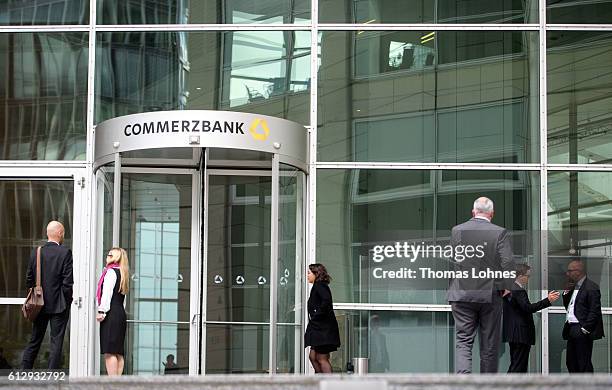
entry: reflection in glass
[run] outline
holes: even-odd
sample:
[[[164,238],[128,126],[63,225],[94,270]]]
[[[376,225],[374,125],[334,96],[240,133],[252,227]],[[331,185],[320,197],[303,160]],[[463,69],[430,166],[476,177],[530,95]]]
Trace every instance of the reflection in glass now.
[[[65,228],[65,246],[72,248],[73,226],[73,211],[74,185],[72,181],[0,180],[0,207],[2,218],[0,226],[0,297],[25,297],[27,293],[26,288],[26,275],[29,258],[35,247],[46,243],[46,225],[52,220],[57,220],[63,223]]]
[[[89,0],[48,0],[44,1],[34,0],[3,0],[0,4],[0,25],[51,25],[74,24],[88,24],[89,16]]]
[[[207,274],[206,279],[207,290],[206,317],[207,321],[232,321],[267,322],[270,318],[270,230],[271,176],[216,176],[209,176],[208,213]]]
[[[268,353],[269,349],[269,325],[231,325],[206,325],[206,374],[227,374],[250,373],[267,373],[269,365]]]
[[[352,311],[336,310],[342,344],[338,352],[332,354],[332,364],[335,372],[344,370],[346,362],[355,357],[369,357],[368,368],[370,373],[404,373],[453,372],[454,321],[449,312],[418,312]],[[408,353],[408,351],[421,351],[418,353]]]
[[[245,24],[249,23],[288,24],[304,24],[310,22],[310,0],[297,1],[283,0],[226,0],[222,1],[204,0],[195,1],[181,0],[98,0],[97,16],[99,24],[159,24],[192,23],[236,23]]]
[[[513,250],[516,258],[534,265],[534,254],[538,253],[538,245],[533,236],[539,225],[539,181],[537,173],[505,171],[438,171],[358,169],[354,170],[325,169],[317,173],[317,260],[325,264],[334,280],[330,286],[336,302],[389,303],[431,303],[446,304],[447,280],[439,279],[434,281],[423,279],[377,279],[373,273],[375,267],[390,267],[391,271],[398,267],[398,262],[374,263],[370,250],[373,245],[385,245],[396,241],[445,243],[449,240],[451,227],[470,218],[473,201],[480,196],[487,196],[495,202],[495,217],[493,222],[513,231]],[[421,259],[417,266],[443,267],[447,264],[432,258],[433,265]]]
[[[301,323],[301,289],[304,259],[303,236],[304,219],[303,214],[304,188],[304,174],[297,169],[281,163],[279,183],[279,219],[278,230],[279,234],[278,263],[278,278],[277,285],[278,295],[277,323]]]
[[[310,54],[310,33],[306,31],[232,31],[223,33],[207,32],[129,32],[99,33],[97,37],[96,94],[96,122],[118,116],[149,111],[195,109],[232,110],[269,115],[307,124],[309,120]]]
[[[114,163],[100,168],[96,172],[97,200],[96,211],[97,221],[96,234],[97,234],[96,241],[97,247],[96,252],[100,259],[105,259],[107,251],[112,247],[113,229],[113,212],[114,190]]]
[[[285,373],[300,373],[301,367],[301,363],[303,355],[303,350],[299,347],[302,345],[303,335],[300,325],[277,325],[277,364],[276,372],[280,374]]]
[[[86,123],[88,40],[87,33],[42,33],[0,33],[0,56],[3,60],[0,64],[0,108],[3,113],[3,118],[0,122],[0,160],[84,160],[86,147]]]
[[[612,200],[612,172],[548,172],[548,214],[549,282],[550,288],[561,290],[565,288],[567,263],[573,258],[578,257],[585,261],[588,277],[600,286],[602,306],[612,306],[611,294],[612,278],[612,254],[610,204]]]
[[[128,327],[126,335],[126,347],[124,375],[159,375],[178,374],[187,375],[189,370],[189,324],[157,324],[128,322]],[[174,369],[169,371],[164,368],[170,354],[174,356],[174,363],[178,366]],[[105,374],[104,364],[101,364],[101,374]]]
[[[566,314],[551,314],[549,316],[549,372],[554,373],[567,373],[566,361],[567,347],[567,341],[562,339],[562,331],[566,318]],[[594,341],[593,345],[592,360],[594,371],[596,373],[610,373],[610,369],[612,362],[610,354],[612,347],[609,335],[612,334],[612,316],[608,315],[603,315],[604,333],[606,337],[602,339]]]
[[[128,252],[132,278],[126,309],[129,319],[156,321],[189,321],[190,278],[191,260],[191,198],[192,194],[191,175],[133,174],[122,174],[121,244]]]
[[[0,357],[4,357],[10,367],[1,367],[4,369],[19,369],[21,365],[23,351],[30,339],[32,330],[32,323],[24,318],[21,309],[21,305],[0,305]],[[48,366],[48,362],[50,346],[50,331],[48,331],[42,343],[36,360],[33,367],[35,369],[46,369]],[[70,323],[69,321],[64,339],[60,369],[64,369],[67,371],[69,365],[70,341]]]
[[[537,34],[532,32],[490,31],[386,31],[330,32],[322,32],[318,101],[318,158],[322,161],[364,161],[526,163],[539,161],[538,60]],[[352,74],[345,69],[355,69]]]
[[[547,0],[547,23],[562,24],[600,24],[609,23],[612,19],[612,0],[595,0],[591,1],[577,0]]]
[[[277,324],[290,323],[300,324],[302,320],[302,293],[304,258],[303,236],[305,227],[303,208],[305,175],[297,169],[282,163],[280,167],[279,190],[279,208],[278,229],[279,235],[278,264],[277,299]],[[300,372],[301,352],[299,347],[303,336],[300,326],[277,325],[277,372]]]
[[[612,86],[612,32],[578,31],[549,31],[547,35],[548,127],[548,163],[573,164],[591,164],[612,162]],[[612,13],[612,1],[610,7]]]
[[[454,321],[451,312],[380,311],[335,310],[340,330],[342,347],[331,356],[335,372],[343,370],[346,363],[355,357],[367,357],[369,373],[454,373],[454,354],[455,336]],[[540,314],[534,317],[536,328],[536,345],[531,348],[529,372],[540,373],[541,337]],[[500,347],[499,371],[504,373],[509,365],[510,357],[508,344],[502,343]],[[479,373],[479,342],[476,336],[473,351],[473,371]],[[419,350],[419,353],[406,353]]]
[[[346,0],[342,1],[319,1],[319,19],[321,23],[480,23],[537,23],[538,16],[537,12],[538,0],[439,0],[435,1],[411,0]]]

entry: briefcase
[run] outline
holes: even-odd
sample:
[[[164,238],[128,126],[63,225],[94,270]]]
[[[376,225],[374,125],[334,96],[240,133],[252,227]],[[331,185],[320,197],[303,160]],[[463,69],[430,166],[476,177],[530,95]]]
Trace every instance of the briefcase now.
[[[22,307],[22,312],[25,318],[30,321],[34,322],[38,315],[44,304],[43,290],[41,284],[41,267],[40,263],[41,259],[41,247],[37,247],[36,264],[36,285],[29,289],[27,297]]]

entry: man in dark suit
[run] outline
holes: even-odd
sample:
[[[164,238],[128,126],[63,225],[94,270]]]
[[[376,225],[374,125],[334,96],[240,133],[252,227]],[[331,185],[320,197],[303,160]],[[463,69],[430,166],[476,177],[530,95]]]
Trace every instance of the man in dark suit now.
[[[529,354],[531,346],[535,344],[535,338],[536,334],[534,322],[532,314],[549,306],[559,298],[560,294],[556,291],[552,291],[548,293],[548,297],[536,303],[531,303],[525,288],[528,282],[530,276],[531,270],[530,266],[526,264],[518,264],[516,270],[517,276],[510,294],[504,296],[503,309],[503,342],[508,342],[510,347],[511,362],[507,373],[526,373],[528,369]]]
[[[510,288],[514,279],[501,279],[490,277],[472,277],[486,271],[506,271],[508,277],[514,273],[515,266],[507,230],[490,222],[494,214],[494,206],[492,201],[484,196],[474,202],[472,212],[473,218],[453,228],[451,234],[451,244],[455,249],[454,257],[455,272],[467,272],[468,278],[456,277],[451,279],[448,292],[448,300],[451,306],[456,329],[455,368],[457,373],[472,373],[472,349],[475,336],[478,330],[480,346],[480,369],[482,373],[497,373],[501,335],[502,291]]]
[[[67,326],[72,299],[73,287],[73,263],[72,252],[62,245],[64,237],[64,228],[62,224],[56,221],[51,221],[47,227],[48,242],[41,249],[41,284],[43,289],[44,305],[33,324],[32,336],[29,343],[24,351],[22,361],[22,368],[31,369],[38,353],[49,323],[51,328],[50,339],[50,351],[48,365],[49,370],[60,368],[64,335]],[[26,283],[28,288],[34,287],[36,279],[36,248],[30,257]]]
[[[591,360],[593,345],[593,341],[604,337],[603,320],[601,309],[601,295],[599,286],[594,282],[586,277],[585,264],[580,260],[573,260],[568,265],[566,273],[568,280],[568,286],[563,295],[563,303],[567,311],[566,318],[562,334],[564,340],[567,340],[566,361],[567,368],[570,373],[594,372]]]

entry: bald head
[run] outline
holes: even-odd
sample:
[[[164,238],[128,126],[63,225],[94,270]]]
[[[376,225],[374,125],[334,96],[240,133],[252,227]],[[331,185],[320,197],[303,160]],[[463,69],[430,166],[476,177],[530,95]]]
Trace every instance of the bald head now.
[[[473,205],[472,214],[474,217],[479,216],[485,217],[491,220],[493,216],[494,212],[494,206],[493,201],[486,197],[480,197],[474,201]]]
[[[64,227],[60,222],[56,221],[52,221],[47,225],[47,229],[46,229],[48,240],[53,241],[60,243],[62,243],[64,238]]]

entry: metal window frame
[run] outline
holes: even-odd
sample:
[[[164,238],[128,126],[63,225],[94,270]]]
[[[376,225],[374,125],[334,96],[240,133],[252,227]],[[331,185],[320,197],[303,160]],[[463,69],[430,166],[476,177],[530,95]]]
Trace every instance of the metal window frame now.
[[[0,161],[1,178],[14,178],[50,180],[73,177],[76,187],[77,177],[83,177],[87,191],[81,196],[79,213],[75,213],[75,227],[79,227],[79,251],[84,258],[95,258],[96,227],[87,223],[96,212],[96,190],[93,172],[95,83],[95,56],[97,32],[152,31],[200,32],[211,31],[310,31],[311,37],[309,156],[305,203],[306,234],[304,244],[307,264],[316,262],[316,229],[317,169],[386,169],[409,170],[520,170],[540,172],[540,224],[542,232],[548,225],[547,207],[548,173],[561,171],[568,172],[612,172],[612,164],[547,164],[547,98],[546,31],[603,31],[612,32],[612,24],[564,24],[546,23],[546,0],[539,0],[538,6],[539,16],[538,23],[514,24],[369,24],[319,23],[318,1],[311,0],[311,19],[309,24],[170,24],[126,25],[98,25],[96,18],[96,0],[89,0],[90,6],[89,24],[79,25],[0,26],[0,33],[35,33],[88,32],[89,46],[87,98],[87,132],[86,161]],[[318,65],[319,33],[325,31],[419,31],[423,30],[449,31],[531,31],[539,33],[539,76],[540,162],[535,164],[467,164],[403,163],[317,162]],[[96,352],[95,322],[90,321],[94,303],[88,303],[74,318],[81,322],[76,326],[84,326],[83,331],[74,332],[71,338],[71,375],[95,375],[98,359]],[[338,309],[357,310],[449,311],[449,305],[417,304],[413,305],[336,303]],[[548,314],[563,313],[562,308],[553,307],[542,312],[542,373],[548,373]],[[89,300],[93,293],[92,281],[95,277],[94,263],[89,262],[89,270],[78,271],[84,283],[79,295]],[[541,283],[543,296],[547,289],[547,240],[541,240],[542,276]],[[19,304],[20,298],[0,298],[0,304]],[[313,373],[305,353],[301,372]],[[302,287],[304,308],[308,290],[305,280]],[[612,315],[612,307],[606,307],[601,310],[607,315]],[[308,314],[303,310],[303,326],[307,324]],[[205,310],[200,318],[205,321]],[[77,233],[75,228],[74,241]]]

